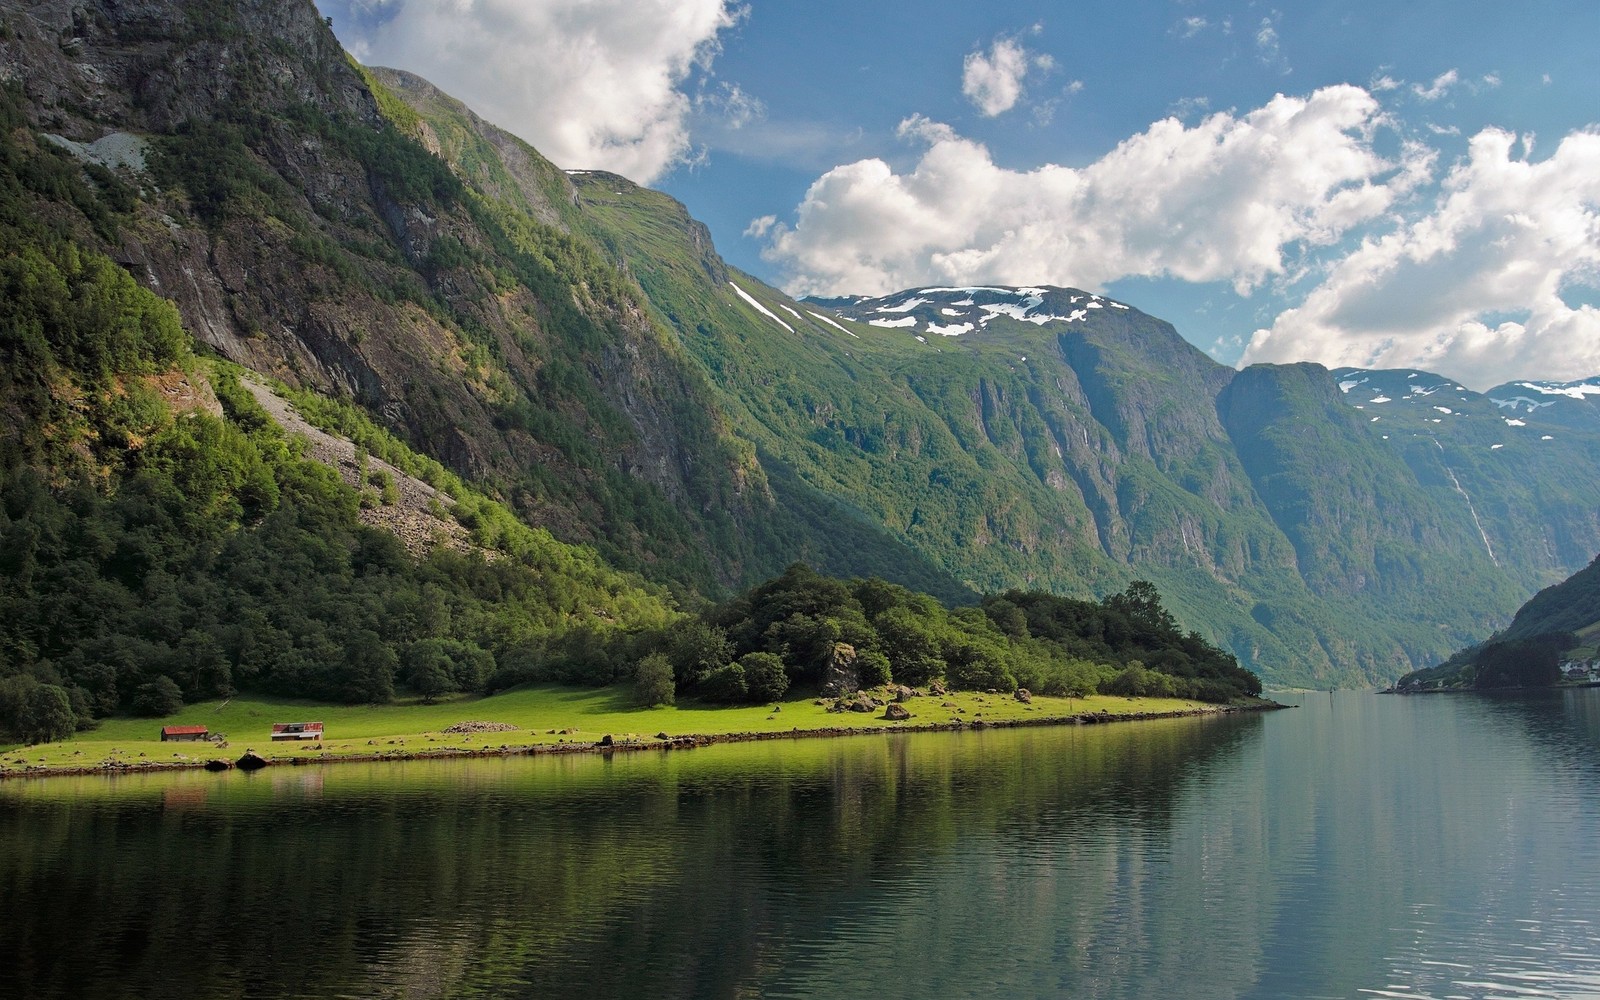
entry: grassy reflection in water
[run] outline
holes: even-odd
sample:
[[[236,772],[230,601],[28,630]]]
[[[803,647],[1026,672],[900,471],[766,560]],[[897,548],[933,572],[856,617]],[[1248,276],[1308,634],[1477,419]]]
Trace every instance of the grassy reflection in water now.
[[[322,769],[270,769],[255,775],[190,773],[7,783],[0,795],[0,893],[32,916],[0,941],[1,990],[36,997],[130,995],[146,988],[209,995],[351,990],[366,995],[520,995],[582,988],[585,995],[733,995],[804,972],[804,956],[852,916],[894,905],[905,885],[960,862],[973,838],[1012,835],[1025,842],[1039,829],[1103,822],[1159,836],[1185,774],[1255,730],[1260,718],[1156,721],[1138,726],[891,735],[840,741],[732,745],[668,754],[437,761]],[[70,971],[40,960],[66,940],[89,940],[98,965]]]

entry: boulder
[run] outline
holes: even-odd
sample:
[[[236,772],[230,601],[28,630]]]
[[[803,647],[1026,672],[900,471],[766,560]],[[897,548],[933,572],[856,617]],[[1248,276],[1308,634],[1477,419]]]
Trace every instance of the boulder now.
[[[905,702],[917,696],[917,692],[913,689],[904,685],[900,685],[893,688],[894,702]]]
[[[858,694],[857,698],[849,702],[848,706],[850,711],[861,713],[871,713],[877,707],[872,699],[862,694]]]
[[[1014,698],[1019,702],[1023,704],[1031,704],[1032,698],[1031,692],[1027,688],[1018,687],[1014,693]]]
[[[204,766],[206,770],[214,772],[219,772],[231,769],[235,766],[233,762],[221,759],[213,759],[206,762]]]
[[[835,643],[830,653],[823,673],[824,681],[820,692],[825,696],[838,697],[857,691],[860,687],[860,674],[856,663],[857,653],[853,646],[843,643]]]
[[[893,703],[886,706],[883,718],[893,721],[903,721],[911,718],[912,714],[901,703]]]
[[[929,685],[929,693],[931,696],[940,697],[946,696],[948,692],[944,684],[938,680],[932,680]]]
[[[243,755],[234,763],[237,768],[246,771],[253,771],[267,767],[269,762],[263,758],[251,749],[247,749]]]

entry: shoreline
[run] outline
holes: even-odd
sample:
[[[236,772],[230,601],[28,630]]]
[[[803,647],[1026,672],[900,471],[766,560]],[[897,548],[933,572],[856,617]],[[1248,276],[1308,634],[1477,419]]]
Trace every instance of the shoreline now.
[[[854,736],[1104,724],[1218,716],[1296,708],[1265,699],[1255,705],[1229,705],[1183,710],[1114,714],[1105,711],[1033,718],[913,723],[889,722],[873,726],[797,728],[786,731],[739,731],[715,734],[690,734],[642,739],[613,740],[609,735],[600,740],[565,743],[503,744],[497,747],[400,750],[264,759],[252,770],[281,767],[324,766],[342,764],[556,755],[685,750],[722,744],[783,740],[844,738]],[[36,766],[14,771],[0,771],[0,783],[16,780],[159,773],[181,771],[209,770],[221,773],[237,769],[237,761],[215,756],[205,760],[122,762],[74,767]]]

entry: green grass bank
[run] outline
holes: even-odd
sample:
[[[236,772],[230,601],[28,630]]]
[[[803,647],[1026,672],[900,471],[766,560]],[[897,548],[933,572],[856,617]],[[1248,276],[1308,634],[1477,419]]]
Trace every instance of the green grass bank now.
[[[792,698],[773,705],[723,707],[687,700],[676,706],[642,708],[632,703],[632,687],[587,688],[533,685],[486,697],[466,696],[432,703],[406,702],[374,706],[343,706],[285,699],[242,698],[192,705],[166,718],[115,718],[73,740],[37,745],[0,747],[0,778],[201,766],[208,760],[237,760],[248,748],[270,762],[327,762],[490,753],[579,751],[597,749],[607,735],[615,745],[631,748],[791,736],[829,736],[872,731],[902,731],[959,726],[1041,724],[1211,713],[1273,706],[1267,701],[1227,707],[1191,700],[1097,695],[1079,699],[1036,695],[1028,705],[1010,695],[967,692],[919,696],[904,703],[912,717],[903,721],[886,720],[882,707],[871,713],[832,712],[814,696]],[[324,722],[324,738],[319,743],[270,741],[273,723]],[[160,730],[168,725],[202,725],[221,742],[161,742]],[[450,733],[445,730],[464,722],[490,722],[518,727],[498,732]]]

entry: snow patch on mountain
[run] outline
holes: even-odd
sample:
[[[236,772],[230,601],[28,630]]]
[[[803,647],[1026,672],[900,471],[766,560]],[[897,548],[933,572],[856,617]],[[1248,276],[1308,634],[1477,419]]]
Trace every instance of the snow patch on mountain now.
[[[1513,385],[1544,395],[1558,395],[1580,400],[1589,395],[1600,395],[1600,382],[1590,380],[1585,382],[1567,383],[1533,382],[1518,382]]]
[[[730,280],[729,284],[740,297],[760,313],[766,316],[785,329],[792,333],[795,329],[769,310],[738,285]]]
[[[875,311],[881,313],[902,313],[909,312],[920,306],[929,303],[928,299],[920,297],[914,297],[904,302],[896,305],[888,305],[877,307]]]
[[[839,330],[840,331],[858,339],[860,339],[858,335],[844,327],[832,318],[820,313],[808,311],[808,314],[814,318]]]
[[[1555,400],[1537,400],[1523,396],[1519,396],[1506,399],[1493,398],[1489,400],[1499,408],[1517,411],[1524,408],[1530,413],[1542,408],[1549,407],[1555,404]]]

